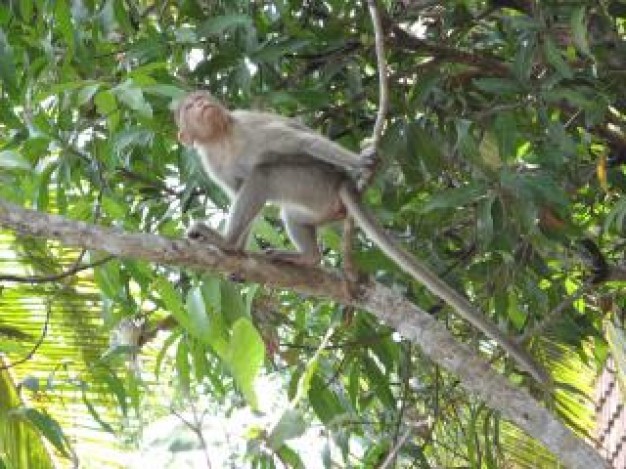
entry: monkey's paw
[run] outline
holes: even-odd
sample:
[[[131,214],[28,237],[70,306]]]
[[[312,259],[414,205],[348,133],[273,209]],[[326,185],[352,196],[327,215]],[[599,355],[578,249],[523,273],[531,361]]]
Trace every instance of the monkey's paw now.
[[[190,239],[202,242],[213,244],[219,246],[223,245],[223,239],[216,231],[209,227],[205,224],[201,222],[195,222],[186,230],[186,237]]]
[[[361,160],[361,167],[372,169],[377,165],[378,161],[378,156],[377,149],[372,145],[368,145],[362,149],[359,155]]]

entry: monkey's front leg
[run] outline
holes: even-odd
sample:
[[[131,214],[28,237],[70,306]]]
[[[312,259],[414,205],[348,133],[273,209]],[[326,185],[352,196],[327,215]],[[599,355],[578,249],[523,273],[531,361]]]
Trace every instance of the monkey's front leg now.
[[[187,234],[189,238],[194,239],[212,244],[225,251],[234,252],[243,251],[246,243],[252,222],[267,200],[267,193],[269,185],[268,174],[272,173],[265,169],[255,169],[243,183],[235,195],[232,202],[225,228],[224,235],[201,222],[196,222],[188,229]]]
[[[197,221],[192,224],[192,226],[187,230],[186,235],[188,238],[215,246],[222,251],[228,253],[234,253],[238,251],[235,247],[227,245],[225,238],[217,231],[202,222]],[[240,283],[245,281],[245,277],[238,273],[234,272],[227,277],[232,281]]]

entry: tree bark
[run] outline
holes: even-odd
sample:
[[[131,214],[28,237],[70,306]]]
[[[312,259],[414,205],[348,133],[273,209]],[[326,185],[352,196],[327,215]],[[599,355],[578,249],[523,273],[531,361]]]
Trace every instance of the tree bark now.
[[[456,341],[446,328],[429,314],[386,286],[372,281],[363,284],[358,298],[350,298],[348,284],[339,274],[316,268],[305,268],[287,264],[272,263],[259,254],[246,254],[230,255],[206,245],[185,239],[170,239],[150,234],[128,233],[115,228],[96,226],[22,208],[0,199],[0,225],[23,235],[54,239],[71,246],[106,252],[118,257],[135,258],[202,271],[208,270],[237,275],[249,281],[258,282],[273,287],[289,289],[305,294],[322,297],[369,311],[382,321],[395,329],[405,338],[418,345],[430,359],[457,377],[466,390],[476,395],[488,405],[542,443],[569,467],[583,469],[608,467],[599,454],[560,422],[525,390],[514,386],[503,376],[495,372],[486,361],[467,346]]]

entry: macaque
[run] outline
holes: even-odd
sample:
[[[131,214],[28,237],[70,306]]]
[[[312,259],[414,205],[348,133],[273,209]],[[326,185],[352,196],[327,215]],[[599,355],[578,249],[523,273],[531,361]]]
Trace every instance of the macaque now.
[[[189,94],[181,100],[175,110],[179,141],[188,147],[193,147],[199,154],[204,170],[228,195],[232,202],[224,233],[219,233],[203,223],[195,223],[188,231],[188,237],[208,242],[226,250],[239,251],[244,249],[252,223],[267,202],[280,206],[283,223],[296,251],[269,250],[267,254],[273,260],[308,266],[319,264],[321,257],[316,235],[318,226],[351,216],[372,241],[401,268],[454,308],[461,316],[500,344],[524,369],[541,382],[547,381],[545,373],[528,354],[478,311],[461,295],[451,288],[387,234],[377,221],[363,205],[352,176],[371,163],[299,123],[277,115],[246,110],[228,110],[207,92],[197,91]]]

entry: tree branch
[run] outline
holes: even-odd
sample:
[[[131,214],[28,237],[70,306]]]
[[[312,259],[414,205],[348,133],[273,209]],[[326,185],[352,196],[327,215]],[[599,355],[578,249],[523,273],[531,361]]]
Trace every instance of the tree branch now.
[[[384,285],[371,281],[363,285],[358,298],[350,298],[345,280],[336,274],[317,268],[304,268],[294,265],[274,263],[257,254],[229,255],[197,242],[184,239],[173,240],[150,234],[129,233],[113,228],[96,226],[22,208],[0,199],[0,225],[24,235],[56,239],[67,245],[106,252],[114,256],[135,258],[202,271],[208,270],[226,273],[235,273],[250,281],[263,283],[272,287],[292,289],[301,293],[323,297],[369,311],[409,340],[417,344],[430,359],[459,378],[462,386],[468,391],[477,395],[488,405],[541,442],[568,466],[577,469],[602,468],[606,466],[599,454],[562,424],[524,390],[513,386],[505,377],[498,374],[468,346],[458,343],[445,327],[426,312]]]

